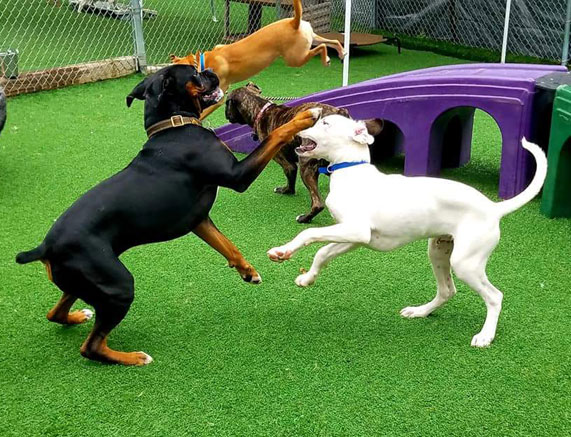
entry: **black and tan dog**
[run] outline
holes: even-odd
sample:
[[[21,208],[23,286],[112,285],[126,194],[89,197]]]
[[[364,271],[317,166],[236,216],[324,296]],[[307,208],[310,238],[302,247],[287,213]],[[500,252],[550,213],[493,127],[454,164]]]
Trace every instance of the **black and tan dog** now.
[[[62,324],[78,324],[90,319],[93,313],[88,310],[69,312],[78,297],[95,308],[95,326],[80,350],[83,356],[93,360],[130,365],[142,365],[150,362],[152,357],[142,352],[117,352],[107,346],[107,336],[126,315],[134,298],[134,279],[118,256],[133,246],[173,239],[193,232],[225,257],[245,281],[257,283],[261,278],[232,243],[218,230],[208,216],[220,185],[243,193],[282,146],[290,141],[297,132],[313,125],[319,114],[318,110],[302,112],[294,120],[271,133],[261,147],[239,162],[213,132],[196,124],[201,110],[219,101],[222,96],[216,75],[209,70],[199,73],[192,66],[176,65],[161,70],[138,84],[127,98],[128,107],[136,99],[145,100],[145,125],[149,138],[140,152],[125,169],[99,184],[81,197],[58,219],[39,246],[31,251],[20,253],[15,260],[21,264],[39,260],[45,264],[48,276],[63,292],[63,297],[47,315],[49,320]]]
[[[271,101],[262,97],[260,88],[251,82],[244,86],[233,91],[227,96],[226,107],[226,117],[232,123],[245,124],[251,126],[255,137],[261,141],[265,139],[275,129],[289,122],[300,113],[311,108],[321,108],[323,116],[339,114],[349,118],[349,112],[345,109],[319,103],[307,103],[292,107],[273,104]],[[276,187],[273,191],[279,194],[295,194],[295,187],[298,168],[298,163],[302,181],[310,193],[311,201],[311,210],[305,214],[298,215],[296,219],[299,223],[308,223],[325,208],[318,189],[318,168],[327,166],[327,161],[299,157],[294,150],[303,143],[300,137],[295,137],[289,144],[285,146],[275,155],[274,159],[282,168],[286,177],[287,183],[284,187]],[[384,126],[382,120],[376,119],[370,119],[365,122],[369,133],[374,136],[378,135]]]

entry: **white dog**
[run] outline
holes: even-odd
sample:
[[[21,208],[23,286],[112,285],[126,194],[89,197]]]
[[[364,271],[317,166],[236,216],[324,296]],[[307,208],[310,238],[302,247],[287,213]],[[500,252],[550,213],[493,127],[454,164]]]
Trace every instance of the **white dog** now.
[[[488,279],[485,271],[488,258],[500,239],[499,221],[503,216],[516,210],[528,202],[540,191],[546,175],[547,163],[545,155],[539,147],[523,139],[522,146],[532,153],[537,163],[536,174],[527,189],[511,199],[496,204],[473,188],[454,181],[427,177],[409,177],[383,174],[370,164],[369,144],[373,142],[364,124],[339,115],[330,115],[319,120],[313,127],[301,132],[300,136],[311,142],[295,150],[300,156],[325,159],[332,164],[327,168],[331,174],[330,191],[325,204],[338,224],[321,228],[312,228],[304,230],[288,243],[267,251],[271,260],[279,262],[289,259],[301,248],[315,242],[331,242],[318,251],[308,272],[298,276],[295,282],[300,286],[311,285],[323,267],[333,258],[362,245],[380,251],[388,251],[419,239],[429,238],[428,251],[437,283],[437,293],[433,300],[421,306],[403,308],[401,315],[408,318],[425,317],[449,300],[457,292],[451,276],[451,270],[482,297],[487,307],[487,315],[482,330],[472,338],[472,346],[483,347],[490,345],[495,336],[503,295]]]

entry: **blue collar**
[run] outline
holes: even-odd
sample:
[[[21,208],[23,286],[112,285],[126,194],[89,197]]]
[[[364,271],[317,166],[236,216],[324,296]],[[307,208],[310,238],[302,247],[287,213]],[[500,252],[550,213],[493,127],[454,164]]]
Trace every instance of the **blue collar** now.
[[[205,63],[204,57],[204,53],[200,53],[200,72],[204,71],[205,67],[204,63]]]
[[[369,164],[369,162],[367,161],[358,161],[354,162],[343,162],[335,164],[330,165],[326,167],[319,167],[318,171],[319,171],[320,174],[324,174],[329,176],[332,173],[337,170],[354,166],[364,164]]]

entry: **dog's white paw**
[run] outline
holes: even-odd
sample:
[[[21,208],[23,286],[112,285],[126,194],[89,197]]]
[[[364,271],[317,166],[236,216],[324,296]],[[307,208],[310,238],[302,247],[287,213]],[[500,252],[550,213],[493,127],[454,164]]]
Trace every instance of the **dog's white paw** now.
[[[303,274],[299,275],[295,280],[296,285],[302,287],[306,287],[311,285],[315,282],[316,276],[308,272]]]
[[[430,314],[424,306],[409,306],[411,307],[406,307],[401,310],[400,313],[402,317],[409,318],[417,318],[426,317]]]
[[[313,119],[317,120],[318,119],[321,117],[323,110],[322,108],[316,107],[317,108],[312,108],[308,110],[311,112]]]
[[[142,351],[139,351],[139,353],[145,356],[144,360],[142,365],[147,365],[153,362],[153,358],[149,355]]]
[[[473,337],[471,342],[471,346],[475,347],[479,347],[481,348],[490,346],[494,338],[494,336],[495,335],[484,332],[480,332]]]
[[[277,262],[281,262],[290,259],[292,255],[292,251],[288,249],[285,245],[280,247],[275,247],[267,251],[267,255],[268,255],[271,261]]]
[[[252,276],[251,283],[254,284],[258,284],[262,283],[262,279],[260,275],[259,274]]]
[[[84,309],[80,310],[85,316],[85,321],[87,321],[91,319],[93,317],[94,313],[92,310],[88,309]]]
[[[331,62],[331,60],[329,56],[326,56],[326,59],[325,64],[328,68],[330,66]]]

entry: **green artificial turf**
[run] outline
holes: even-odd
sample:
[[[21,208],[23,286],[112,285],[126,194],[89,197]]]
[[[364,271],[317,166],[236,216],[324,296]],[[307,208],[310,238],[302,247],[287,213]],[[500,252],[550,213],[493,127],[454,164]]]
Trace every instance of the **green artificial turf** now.
[[[299,181],[297,195],[282,198],[271,191],[285,180],[280,168],[272,162],[245,194],[222,189],[210,216],[261,273],[264,281],[259,287],[243,283],[236,272],[225,266],[225,260],[193,235],[170,242],[135,248],[121,257],[136,279],[136,298],[128,316],[110,337],[110,346],[122,350],[144,350],[156,360],[144,369],[104,365],[83,359],[78,352],[93,323],[65,328],[48,322],[44,316],[61,294],[47,279],[42,264],[15,265],[14,254],[38,245],[55,219],[85,190],[127,165],[146,139],[142,125],[142,101],[127,110],[123,99],[141,77],[131,77],[9,99],[8,122],[0,138],[0,436],[105,436],[254,435],[559,436],[570,435],[571,419],[571,279],[571,219],[550,220],[541,215],[537,199],[502,221],[502,238],[487,267],[490,279],[506,296],[494,346],[484,350],[470,348],[470,339],[482,326],[486,312],[482,299],[458,281],[458,295],[428,319],[406,320],[398,315],[403,306],[425,303],[436,293],[424,240],[386,254],[361,249],[334,260],[312,288],[300,289],[293,282],[301,267],[308,268],[318,245],[304,249],[290,262],[278,265],[267,260],[266,249],[284,243],[306,227],[293,219],[308,208],[309,196]],[[443,176],[467,182],[497,201],[500,136],[496,124],[482,112],[476,116],[472,160],[466,167],[446,172]],[[255,79],[267,94],[298,95],[339,85],[341,66],[336,59],[328,70],[314,60],[301,69],[288,69],[279,62]],[[394,47],[383,46],[356,53],[352,61],[352,81],[418,68],[461,61],[433,54],[408,51],[397,57]],[[393,159],[381,167],[390,172],[402,171],[402,159]],[[326,211],[312,225],[321,226],[333,223]],[[221,110],[211,120],[213,126],[224,121]],[[327,178],[320,178],[322,194],[327,194]]]

